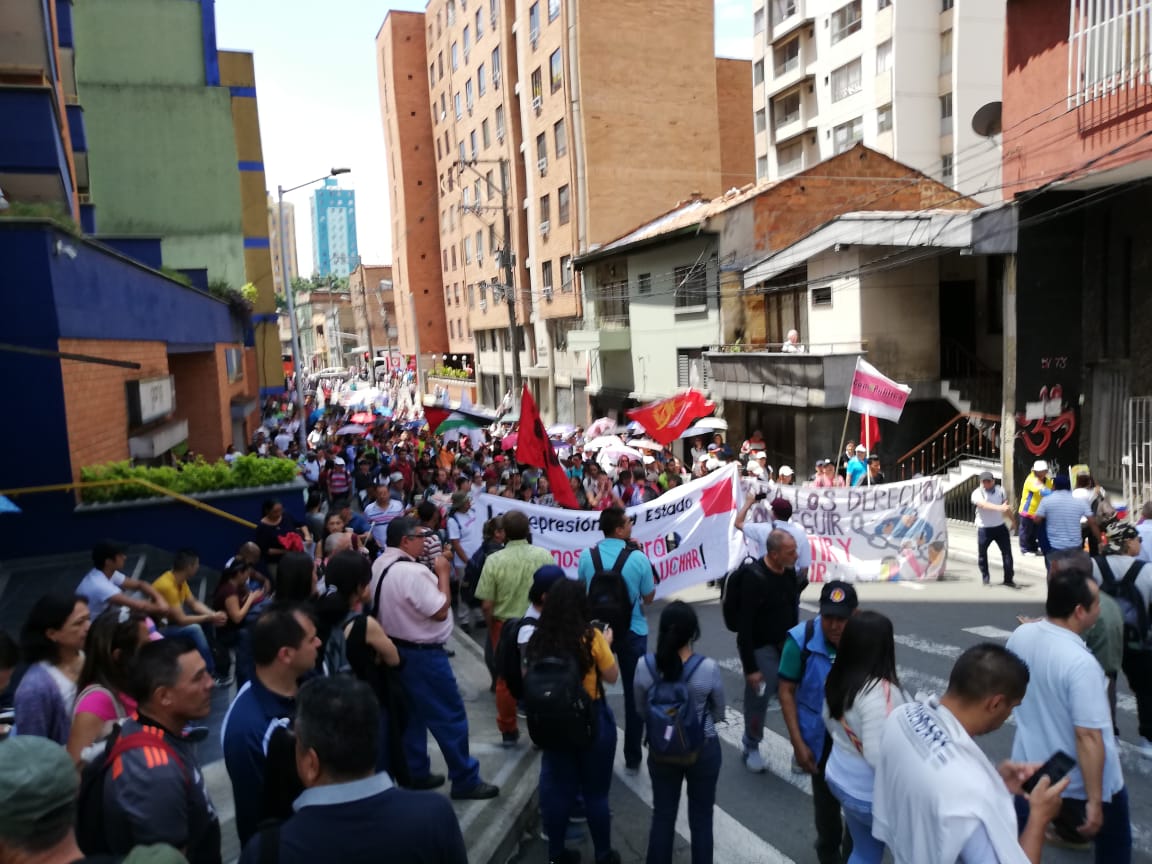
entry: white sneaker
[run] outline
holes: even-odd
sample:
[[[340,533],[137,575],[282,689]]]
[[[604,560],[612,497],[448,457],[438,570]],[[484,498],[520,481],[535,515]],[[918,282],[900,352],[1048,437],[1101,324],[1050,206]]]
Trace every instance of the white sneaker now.
[[[746,768],[753,773],[764,773],[767,767],[758,749],[745,751],[743,760]]]

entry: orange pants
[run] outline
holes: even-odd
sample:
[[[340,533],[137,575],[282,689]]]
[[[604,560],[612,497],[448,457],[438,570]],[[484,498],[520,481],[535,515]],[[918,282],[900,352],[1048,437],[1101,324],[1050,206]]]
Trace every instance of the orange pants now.
[[[497,677],[495,694],[497,709],[497,723],[500,733],[517,732],[517,702],[510,692],[505,681],[502,677]],[[498,645],[501,632],[505,622],[501,620],[493,619],[489,627],[489,636],[494,653]]]

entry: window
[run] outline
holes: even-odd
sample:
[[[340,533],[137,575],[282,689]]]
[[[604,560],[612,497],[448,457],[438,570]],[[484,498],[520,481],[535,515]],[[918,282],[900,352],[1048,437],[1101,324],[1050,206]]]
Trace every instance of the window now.
[[[485,65],[482,62],[477,69],[476,81],[477,83],[477,92],[479,97],[483,97],[485,95],[487,88],[487,78]]]
[[[484,31],[483,24],[483,17],[481,9],[477,9],[475,15],[475,34],[477,43],[482,36]]]
[[[495,109],[495,118],[496,134],[499,139],[503,139],[505,133],[504,116],[504,112],[502,104]]]
[[[766,155],[757,156],[756,163],[756,176],[757,180],[761,180],[767,178],[768,168],[768,159]]]
[[[777,147],[777,163],[779,173],[784,174],[794,173],[803,169],[803,141],[797,141],[788,145]]]
[[[541,98],[543,93],[542,86],[542,72],[539,66],[531,74],[530,78],[531,84],[531,93],[534,100]]]
[[[876,74],[880,75],[890,70],[892,63],[892,40],[889,39],[877,45],[876,52]]]
[[[824,306],[828,307],[832,306],[832,286],[823,286],[821,287],[814,287],[811,292],[811,300],[812,306]]]
[[[462,119],[463,113],[462,95],[459,91],[454,94],[454,102],[455,116],[457,120]]]
[[[471,208],[471,191],[470,187],[462,187],[462,204],[464,209],[467,210]]]
[[[234,383],[243,380],[244,374],[244,361],[243,352],[241,348],[228,347],[225,351],[227,378],[229,383]]]
[[[675,303],[676,308],[683,308],[705,306],[707,302],[707,275],[705,267],[700,265],[695,266],[675,267],[674,276],[676,288]]]
[[[797,4],[796,0],[769,0],[769,6],[771,13],[771,23],[774,27],[797,13]]]
[[[540,197],[540,222],[549,222],[551,213],[550,199],[550,195],[544,195]]]
[[[466,58],[469,55],[471,47],[471,33],[469,25],[465,25],[462,35],[463,51]]]
[[[758,109],[754,115],[754,131],[758,134],[765,131],[766,127],[766,109]]]
[[[444,74],[444,70],[443,53],[441,50],[438,54],[437,63],[438,75],[438,79],[442,81]]]
[[[651,295],[652,283],[651,273],[638,274],[637,283],[637,293],[641,296]]]
[[[764,79],[764,66],[763,61],[756,61],[753,66],[753,82],[754,86],[762,84]]]
[[[471,158],[473,162],[479,158],[477,131],[474,128],[469,134],[469,139]]]
[[[952,134],[953,103],[952,94],[948,93],[939,98],[940,106],[940,117],[941,121],[940,132],[941,136],[947,136]]]
[[[477,345],[478,351],[483,352],[487,350],[486,337],[486,331],[477,331]]]
[[[472,264],[472,240],[470,236],[464,238],[464,258],[465,264]],[[459,298],[457,296],[457,302],[459,302]]]
[[[529,38],[531,42],[532,48],[535,48],[539,37],[540,21],[539,6],[539,2],[534,2],[529,9]]]
[[[440,98],[441,119],[446,118],[446,93],[442,91]],[[445,148],[448,149],[447,140],[447,132],[445,132]]]
[[[481,229],[475,232],[475,248],[477,263],[482,262],[484,254],[483,241],[483,233]],[[479,201],[479,181],[477,181],[476,200]]]
[[[486,197],[490,201],[496,194],[496,192],[493,180],[493,173],[490,169],[485,175]],[[492,246],[490,237],[490,248]]]
[[[455,5],[454,0],[448,0],[447,7],[447,21],[449,27],[455,24]]]
[[[471,111],[474,106],[474,97],[473,84],[471,79],[468,79],[465,83],[465,99],[468,110]]]
[[[554,20],[560,15],[560,0],[548,0],[548,16],[549,22]]]
[[[560,263],[561,287],[561,292],[570,292],[572,289],[572,260],[570,255],[561,256]]]
[[[862,67],[860,57],[832,71],[831,76],[831,96],[832,102],[837,102],[849,97],[861,91],[862,87]]]
[[[554,151],[557,158],[565,155],[567,147],[565,119],[562,118],[554,124]]]
[[[860,30],[861,26],[862,0],[853,0],[832,13],[831,20],[831,43],[835,44]]]
[[[1152,22],[1145,2],[1106,3],[1090,0],[1074,0],[1069,35],[1069,107],[1085,103],[1121,88],[1137,89],[1147,87],[1150,81],[1148,69],[1149,45],[1152,40]]]
[[[773,112],[774,126],[777,128],[800,119],[800,111],[801,93],[796,90],[774,101],[773,106]]]
[[[451,63],[450,63],[452,71],[457,71],[459,63],[458,56],[458,46],[456,42],[453,42],[450,47],[450,55]]]
[[[492,73],[493,86],[498,86],[499,80],[501,76],[501,70],[500,49],[498,45],[491,53],[490,62]]]
[[[570,194],[568,185],[563,185],[557,190],[558,208],[558,220],[560,225],[568,224],[570,217]]]
[[[490,20],[494,27],[495,23],[498,19],[499,0],[490,0]]]
[[[942,11],[947,11],[952,9],[954,5],[954,0],[942,0]]]
[[[545,133],[539,133],[536,138],[536,154],[539,161],[546,162],[548,154],[547,149],[547,137]]]
[[[555,93],[561,88],[563,83],[561,50],[558,49],[550,55],[549,63],[550,67],[550,78],[551,92]]]
[[[754,11],[754,36],[765,31],[765,11],[762,7]]]
[[[944,184],[951,185],[954,178],[954,158],[952,154],[944,154],[941,159],[941,179]]]
[[[435,85],[436,81],[435,64],[434,62],[429,65],[429,76],[430,87]]]
[[[834,154],[839,154],[851,148],[854,144],[862,139],[862,117],[858,117],[833,128],[833,136]]]
[[[940,66],[939,70],[941,75],[951,74],[952,70],[952,61],[953,31],[950,29],[941,34],[940,39]]]
[[[893,126],[892,104],[881,107],[877,109],[877,132],[883,132],[891,131]]]
[[[630,323],[629,315],[628,288],[628,280],[616,280],[600,286],[596,294],[596,313],[597,323],[602,326],[628,327]]]
[[[677,349],[677,387],[708,387],[707,369],[703,354],[705,349]]]
[[[466,156],[466,150],[465,143],[462,139],[459,143],[459,161],[462,163],[467,161]]]
[[[473,186],[473,201],[475,206],[479,206],[481,199],[481,179],[476,179]],[[478,242],[477,249],[479,250],[480,247]]]
[[[892,0],[878,0],[877,5],[877,9],[880,10],[890,7],[892,4]]]
[[[482,145],[485,150],[489,148],[490,144],[490,128],[488,119],[486,118],[482,121],[481,128]]]
[[[797,68],[799,64],[800,39],[796,38],[773,50],[775,77],[780,77],[787,74]]]
[[[550,259],[542,263],[541,268],[541,279],[543,290],[551,295],[553,288],[553,263]]]

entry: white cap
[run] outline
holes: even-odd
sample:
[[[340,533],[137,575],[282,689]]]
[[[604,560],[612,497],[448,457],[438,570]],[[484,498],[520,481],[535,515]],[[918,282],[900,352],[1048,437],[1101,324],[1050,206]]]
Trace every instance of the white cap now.
[[[709,453],[701,453],[697,460],[698,461],[702,462],[707,460],[710,458],[708,454]]]
[[[794,473],[792,468],[787,465],[782,465],[778,472],[780,476],[793,476]]]
[[[867,449],[863,444],[855,446],[855,452],[860,453],[867,453]]]
[[[392,472],[389,476],[390,482],[395,483],[402,482],[404,479],[404,475],[400,472]]]
[[[751,463],[748,467],[749,473],[756,477],[762,477],[764,474],[764,469],[757,463]]]
[[[719,461],[714,458],[707,458],[705,464],[706,470],[712,471],[717,469],[722,465]]]
[[[767,457],[766,450],[762,449],[752,450],[753,457],[757,459],[766,460]]]
[[[345,465],[345,460],[341,457],[338,456],[333,459],[335,465]]]
[[[655,457],[649,455],[645,455],[642,457],[644,465],[651,464],[655,462]]]
[[[1038,460],[1033,463],[1032,470],[1034,472],[1045,472],[1049,470],[1049,467],[1047,462],[1043,460]]]

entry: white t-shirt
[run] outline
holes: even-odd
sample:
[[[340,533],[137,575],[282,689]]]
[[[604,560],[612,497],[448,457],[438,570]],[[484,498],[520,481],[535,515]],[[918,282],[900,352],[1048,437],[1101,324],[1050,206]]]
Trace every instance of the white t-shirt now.
[[[1136,527],[1141,539],[1141,551],[1139,559],[1152,564],[1152,520],[1139,523]]]
[[[457,567],[466,567],[469,558],[480,547],[483,537],[483,524],[476,509],[472,507],[465,512],[457,510],[446,519],[449,541],[458,540],[466,556],[463,560],[458,554],[454,556],[454,562]]]
[[[851,796],[863,801],[872,801],[876,766],[880,757],[880,748],[885,721],[892,710],[908,701],[908,696],[898,687],[885,680],[873,679],[868,681],[855,698],[852,705],[844,711],[842,721],[832,719],[826,701],[823,707],[824,723],[833,741],[833,747],[827,763],[826,776]],[[863,751],[857,750],[857,741]]]
[[[795,523],[776,520],[762,523],[753,523],[745,522],[743,529],[747,546],[752,557],[760,559],[766,555],[768,535],[775,529],[787,531],[796,541],[798,557],[795,567],[798,572],[811,566],[812,555],[809,537],[803,528]]]
[[[127,578],[123,573],[117,571],[109,578],[100,570],[93,567],[83,578],[76,589],[76,594],[86,599],[88,603],[90,619],[94,620],[106,609],[110,598],[122,593],[121,587]]]
[[[534,622],[539,620],[541,612],[536,609],[531,603],[522,617],[525,619],[517,633],[517,644],[522,647],[527,645],[533,634],[537,626]]]
[[[1003,487],[997,484],[990,490],[986,490],[981,483],[974,489],[971,495],[971,500],[975,508],[975,523],[978,528],[993,528],[1005,526],[1004,512],[982,508],[977,504],[984,503],[1001,505],[1007,502],[1007,496]]]
[[[1103,798],[1106,803],[1125,786],[1115,741],[1107,692],[1107,680],[1102,669],[1078,634],[1045,620],[1019,626],[1007,642],[1007,647],[1028,665],[1030,676],[1025,699],[1014,711],[1017,725],[1011,757],[1014,761],[1043,763],[1058,750],[1076,756],[1076,727],[1101,730],[1104,745]],[[1083,775],[1078,765],[1070,774],[1070,783],[1062,798],[1086,799]]]

